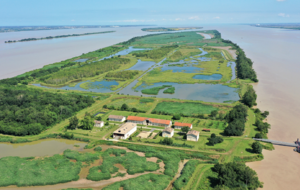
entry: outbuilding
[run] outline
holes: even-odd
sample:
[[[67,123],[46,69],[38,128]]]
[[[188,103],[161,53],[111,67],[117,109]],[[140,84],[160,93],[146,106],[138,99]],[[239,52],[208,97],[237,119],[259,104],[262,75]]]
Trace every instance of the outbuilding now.
[[[198,141],[199,140],[199,136],[200,132],[199,131],[191,130],[189,132],[188,130],[187,136],[187,140],[192,141]]]
[[[166,127],[162,132],[162,137],[166,137],[170,138],[173,137],[174,133],[174,129],[169,127]]]
[[[120,128],[113,132],[113,138],[118,139],[126,139],[131,135],[137,130],[137,125],[135,123],[131,123],[127,122],[128,123],[124,123]]]
[[[127,119],[126,118],[125,116],[115,115],[109,115],[108,120],[111,121],[123,122]]]
[[[100,127],[100,128],[104,126],[104,122],[102,121],[94,120],[94,127]]]
[[[127,122],[135,123],[138,124],[145,125],[148,123],[146,122],[147,118],[145,117],[131,116],[128,116],[127,118]]]
[[[188,128],[192,129],[192,124],[191,123],[187,123],[175,122],[174,125],[175,130],[176,129],[180,129],[184,127],[190,127]]]

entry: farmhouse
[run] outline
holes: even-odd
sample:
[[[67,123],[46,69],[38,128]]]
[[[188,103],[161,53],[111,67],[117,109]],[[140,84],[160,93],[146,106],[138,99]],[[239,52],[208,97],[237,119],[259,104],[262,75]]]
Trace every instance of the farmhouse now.
[[[128,123],[124,123],[120,128],[113,132],[113,138],[118,139],[126,139],[137,130],[137,125],[135,123],[131,123],[127,122]]]
[[[147,124],[146,119],[148,119],[144,117],[132,116],[128,116],[127,118],[127,122],[136,123],[137,124],[146,125]]]
[[[108,119],[110,120],[108,121],[112,121],[123,122],[126,120],[126,117],[117,115],[109,115]]]
[[[199,140],[199,136],[200,132],[199,131],[191,130],[187,133],[187,140],[192,141],[198,141]]]
[[[158,126],[167,127],[171,127],[172,123],[172,121],[168,120],[159,119],[151,118],[142,117],[134,116],[128,116],[127,121],[130,122],[143,125]]]
[[[174,125],[175,130],[176,129],[180,129],[184,127],[190,127],[188,128],[192,129],[192,124],[191,123],[187,123],[175,122]]]
[[[167,137],[171,138],[174,134],[174,129],[169,127],[168,127],[164,129],[162,133],[162,137]]]
[[[94,120],[94,127],[103,127],[104,126],[104,122],[102,121]]]

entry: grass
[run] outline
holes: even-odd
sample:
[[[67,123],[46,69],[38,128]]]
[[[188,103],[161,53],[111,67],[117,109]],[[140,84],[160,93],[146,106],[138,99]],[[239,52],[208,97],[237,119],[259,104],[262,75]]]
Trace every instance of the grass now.
[[[46,185],[51,185],[59,183],[64,183],[75,180],[79,179],[78,175],[81,169],[81,163],[74,163],[65,157],[61,155],[55,155],[51,157],[39,158],[36,159],[32,158],[8,157],[0,158],[0,186],[7,186],[12,185],[23,186]]]
[[[215,186],[216,185],[217,173],[213,172],[211,168],[214,166],[212,165],[207,165],[201,169],[202,171],[203,172],[198,184],[197,189],[202,190],[212,190]]]
[[[142,111],[146,111],[150,109],[152,107],[153,101],[150,101],[153,99],[146,99],[141,103],[140,99],[138,98],[131,98],[125,97],[122,97],[118,98],[112,99],[112,101],[106,105],[109,107],[113,107],[112,106],[116,109],[120,109],[123,104],[127,104],[130,109],[133,108],[135,108]]]
[[[171,87],[163,91],[163,93],[170,94],[174,94],[175,92],[175,87]]]
[[[194,103],[188,103],[170,102],[160,102],[152,112],[153,113],[163,113],[171,115],[178,114],[182,114],[188,116],[190,116],[200,114],[209,114],[214,110],[218,110],[218,108],[213,107],[213,106],[201,104],[201,103],[196,104]]]
[[[199,161],[197,160],[191,160],[187,162],[184,167],[179,178],[178,177],[174,183],[174,188],[178,190],[180,190],[184,188],[188,183],[197,166],[199,163]]]
[[[148,189],[157,190],[165,190],[172,178],[166,175],[164,175],[150,174],[152,173],[144,175],[134,178],[118,182],[115,183],[104,188],[102,189],[105,190],[117,190],[121,189],[126,190],[150,190]]]
[[[125,150],[121,149],[116,149],[108,148],[102,155],[103,161],[102,165],[90,168],[89,173],[87,177],[87,179],[95,181],[106,180],[104,179],[109,179],[111,178],[111,174],[118,172],[119,168],[113,165],[116,164],[121,164],[127,169],[127,173],[131,175],[132,175],[136,173],[142,173],[146,171],[154,171],[158,169],[160,169],[159,168],[158,164],[153,162],[148,161],[147,162],[145,157],[138,156],[136,153],[130,152],[126,152]],[[115,156],[110,156],[113,155]]]
[[[170,85],[162,85],[162,86],[150,88],[148,89],[144,89],[140,91],[144,94],[155,95],[156,95],[160,92],[159,91],[165,88],[170,87]]]

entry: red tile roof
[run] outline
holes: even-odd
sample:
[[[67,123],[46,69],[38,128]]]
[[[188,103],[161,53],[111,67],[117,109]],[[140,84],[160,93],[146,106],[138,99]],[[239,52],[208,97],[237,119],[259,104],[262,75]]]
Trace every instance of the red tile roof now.
[[[127,119],[129,121],[144,121],[148,118],[143,117],[133,116],[128,116]]]
[[[192,124],[190,123],[186,123],[176,122],[175,121],[174,126],[187,127],[191,128],[192,126]]]
[[[156,119],[152,118],[148,118],[148,120],[152,123],[157,123],[162,124],[169,125],[171,121],[170,120]]]

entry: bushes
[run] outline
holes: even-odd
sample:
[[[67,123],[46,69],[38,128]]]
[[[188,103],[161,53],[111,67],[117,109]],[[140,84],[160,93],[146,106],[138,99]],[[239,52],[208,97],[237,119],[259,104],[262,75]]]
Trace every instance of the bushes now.
[[[228,187],[231,189],[241,187],[246,187],[250,190],[253,190],[259,188],[257,187],[262,187],[261,183],[258,179],[256,172],[244,164],[244,163],[231,162],[229,163],[221,164],[217,163],[213,168],[213,172],[214,171],[218,173],[218,183],[219,185],[223,185]]]
[[[254,153],[261,154],[262,152],[262,148],[263,148],[261,144],[260,143],[256,141],[256,142],[253,143],[251,147],[252,147],[252,152]]]
[[[15,157],[5,157],[0,159],[0,186],[6,186],[13,185],[22,186],[45,185],[51,185],[59,183],[64,183],[75,180],[79,179],[78,175],[81,169],[81,163],[76,163],[70,162],[70,160],[61,155],[55,155],[51,157],[46,157],[42,159],[35,159]]]
[[[180,190],[184,188],[187,184],[188,182],[195,170],[197,165],[199,164],[199,161],[197,160],[191,160],[187,162],[183,169],[179,178],[178,177],[174,183],[174,185],[175,189]]]
[[[175,92],[175,87],[171,87],[163,91],[163,93],[168,94],[174,94]]]
[[[150,88],[151,89],[144,89],[140,91],[144,94],[156,95],[160,92],[159,91],[167,87],[170,87],[170,85],[162,85],[162,86]]]
[[[92,167],[89,171],[89,175],[88,173],[87,179],[95,181],[98,181],[111,178],[111,174],[116,173],[119,169],[113,165],[116,164],[121,164],[127,169],[127,173],[131,175],[135,174],[136,173],[142,173],[146,171],[154,171],[158,169],[159,169],[159,167],[157,163],[147,161],[145,157],[141,157],[136,154],[137,153],[129,152],[124,151],[126,150],[119,149],[115,149],[109,148],[102,154],[103,160],[103,164],[100,166]],[[115,155],[115,157],[110,157],[111,153]],[[121,154],[125,154],[122,157]],[[100,170],[101,172],[98,171]]]
[[[80,153],[77,151],[75,151],[68,149],[64,151],[63,154],[66,158],[73,159],[80,162],[93,162],[95,160],[99,159],[99,155],[101,154],[97,153]]]
[[[209,142],[210,145],[214,146],[215,144],[222,143],[223,142],[223,138],[219,136],[217,136],[213,133],[212,133],[210,138],[208,138]]]
[[[148,189],[157,190],[162,190],[166,189],[172,179],[171,177],[164,175],[159,175],[150,173],[150,174],[143,175],[138,177],[114,183],[108,186],[103,188],[103,190],[117,190],[121,189],[128,190],[150,190]]]
[[[139,75],[139,71],[135,71],[134,69],[134,71],[130,70],[123,70],[125,71],[115,72],[111,72],[107,73],[105,77],[110,78],[125,79],[133,79],[138,73]]]
[[[93,149],[95,150],[93,151],[100,152],[102,151],[102,147],[99,147],[99,146]]]

